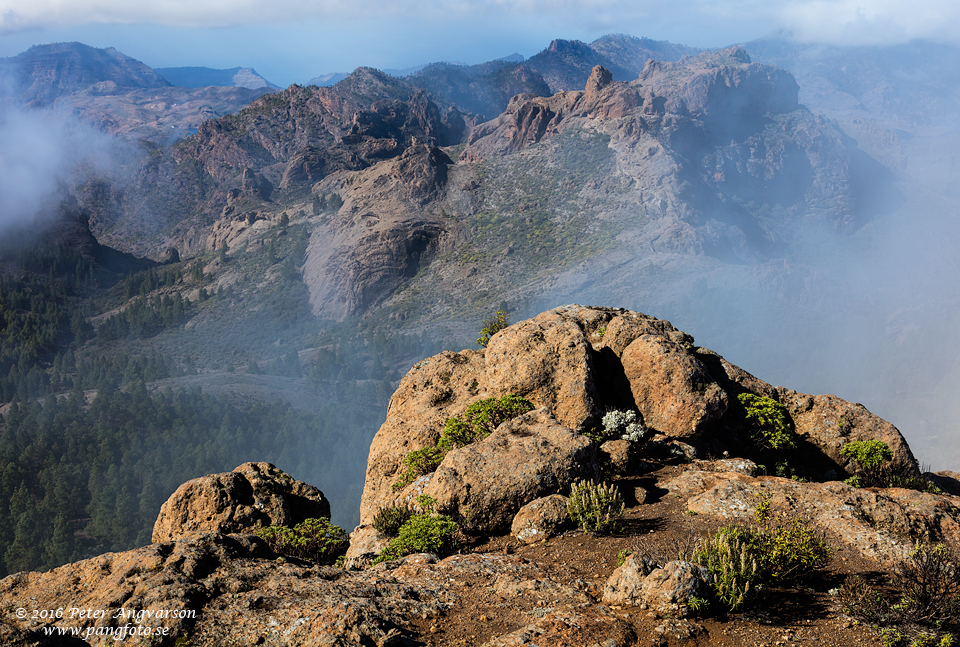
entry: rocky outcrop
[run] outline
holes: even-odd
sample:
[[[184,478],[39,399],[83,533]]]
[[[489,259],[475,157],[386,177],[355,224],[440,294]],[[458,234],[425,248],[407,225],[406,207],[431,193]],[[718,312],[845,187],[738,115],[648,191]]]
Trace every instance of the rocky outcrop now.
[[[234,533],[251,532],[271,524],[292,526],[308,518],[330,517],[330,506],[322,492],[314,486],[298,481],[269,463],[246,463],[229,472],[210,475],[189,481],[180,486],[163,505],[154,527],[152,539],[154,543],[166,542],[201,533]]]
[[[693,338],[664,321],[630,311],[573,305],[556,308],[494,334],[485,350],[456,353],[446,352],[418,363],[402,380],[389,405],[387,418],[371,445],[361,509],[361,523],[369,523],[379,510],[423,493],[436,497],[445,512],[473,520],[467,524],[473,531],[493,533],[507,529],[513,515],[526,503],[548,494],[562,493],[575,478],[589,478],[599,470],[637,468],[637,459],[628,448],[601,447],[577,433],[597,427],[607,409],[635,410],[657,436],[644,451],[664,453],[663,459],[690,461],[702,446],[710,451],[752,451],[743,439],[746,422],[742,410],[729,404],[746,391],[782,402],[791,418],[809,462],[810,478],[826,480],[855,467],[838,453],[843,442],[876,437],[890,445],[898,471],[918,475],[915,459],[896,428],[860,407],[831,396],[807,396],[770,386],[705,349],[695,347]],[[423,477],[398,493],[392,487],[400,478],[403,458],[411,451],[435,445],[448,418],[463,413],[474,401],[512,393],[526,398],[541,410],[504,423],[484,441],[449,452],[434,474]],[[836,436],[838,415],[848,416],[842,426],[845,436]]]
[[[687,510],[728,520],[750,521],[761,495],[770,496],[773,509],[805,518],[863,556],[881,562],[891,562],[905,558],[913,548],[915,539],[923,537],[960,548],[960,502],[956,498],[899,488],[877,489],[860,489],[840,482],[806,483],[775,477],[752,477],[742,473],[724,472],[708,472],[692,469],[663,482],[661,486],[674,495],[686,500]]]
[[[302,273],[315,314],[323,318],[341,319],[345,316],[362,312],[395,291],[403,282],[411,279],[435,257],[451,245],[454,232],[435,204],[447,182],[447,166],[452,162],[439,148],[417,144],[397,156],[351,177],[337,174],[313,188],[316,193],[336,193],[347,196],[344,204],[327,225],[314,229]]]
[[[415,483],[399,495],[400,499],[412,498],[414,491],[434,497],[438,511],[460,517],[465,530],[482,534],[494,534],[508,531],[515,514],[526,504],[542,497],[568,490],[574,481],[598,478],[597,446],[582,435],[558,423],[545,408],[502,423],[487,439],[449,452],[434,474],[426,480]]]

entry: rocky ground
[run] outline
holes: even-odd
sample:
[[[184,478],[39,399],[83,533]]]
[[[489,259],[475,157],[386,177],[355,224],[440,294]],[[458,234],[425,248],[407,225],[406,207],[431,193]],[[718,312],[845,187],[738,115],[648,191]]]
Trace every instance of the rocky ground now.
[[[696,541],[727,520],[715,515],[687,514],[687,499],[662,488],[691,470],[690,466],[666,465],[645,476],[642,483],[653,493],[649,501],[629,508],[623,530],[610,536],[593,536],[575,530],[528,545],[507,534],[466,545],[459,554],[440,560],[431,555],[417,555],[356,572],[276,556],[252,535],[207,534],[71,564],[45,574],[19,574],[0,581],[0,601],[7,612],[0,630],[1,643],[10,646],[76,644],[43,636],[43,626],[76,627],[121,626],[123,622],[16,620],[16,609],[120,609],[196,610],[196,619],[160,621],[185,642],[134,642],[129,644],[248,645],[545,645],[580,647],[585,645],[760,646],[820,644],[825,647],[881,644],[874,631],[844,614],[836,597],[828,593],[852,573],[880,579],[885,568],[831,535],[834,550],[827,570],[800,588],[769,590],[761,606],[734,615],[714,609],[689,617],[659,613],[646,605],[602,604],[601,597],[624,549],[643,553],[662,563],[688,555]],[[110,636],[88,638],[89,644],[117,644]]]
[[[112,645],[121,639],[142,645],[378,645],[568,646],[573,647],[691,646],[880,645],[874,630],[846,614],[836,590],[854,573],[879,586],[921,539],[960,549],[960,480],[955,472],[921,475],[909,448],[897,429],[860,406],[832,396],[812,396],[770,385],[732,365],[665,321],[623,310],[566,305],[497,332],[482,351],[445,352],[418,363],[402,380],[370,451],[359,526],[352,532],[342,568],[279,555],[252,532],[269,524],[291,526],[305,519],[330,516],[324,493],[263,462],[184,483],[161,508],[151,546],[65,565],[46,573],[18,573],[0,581],[0,641],[5,645]],[[766,500],[773,514],[800,519],[830,545],[828,563],[788,589],[768,588],[742,613],[726,613],[712,598],[709,572],[690,562],[696,543],[724,525],[753,523],[757,507]],[[459,521],[458,545],[450,556],[420,553],[372,565],[388,540],[372,524],[378,512],[395,504],[423,504],[422,493],[432,497],[431,509]],[[436,446],[446,421],[469,414],[472,403],[507,395],[529,399],[526,410],[498,424],[488,436],[448,449],[439,463],[404,481],[409,453]],[[565,497],[581,479],[602,479],[616,486],[628,509],[620,528],[598,536],[571,529]],[[881,438],[890,450],[889,464],[914,485],[931,478],[944,492],[854,486],[843,481],[860,469],[842,449],[849,442]],[[764,397],[788,419],[796,448],[772,450],[752,435],[740,396]],[[645,424],[640,439],[595,440],[610,411],[626,409]]]

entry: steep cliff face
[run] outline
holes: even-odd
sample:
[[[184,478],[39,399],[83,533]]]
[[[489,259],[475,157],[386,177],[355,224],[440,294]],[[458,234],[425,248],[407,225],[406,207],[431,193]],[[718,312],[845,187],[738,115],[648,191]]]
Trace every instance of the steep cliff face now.
[[[451,247],[456,225],[447,220],[436,202],[446,188],[448,166],[453,163],[440,149],[425,145],[416,145],[406,149],[400,156],[355,174],[339,173],[318,185],[319,191],[339,191],[348,197],[342,207],[324,224],[314,230],[303,268],[303,278],[309,289],[314,313],[319,317],[337,319],[362,313],[393,293],[402,283],[413,278],[440,252]]]
[[[463,126],[451,115],[444,115],[421,89],[373,70],[362,68],[334,88],[307,88],[292,86],[282,92],[260,98],[235,116],[203,123],[196,136],[178,146],[178,160],[189,159],[199,164],[208,175],[220,184],[229,184],[244,167],[263,173],[276,184],[291,188],[296,166],[302,167],[304,155],[314,156],[313,173],[329,174],[339,170],[357,170],[383,159],[395,157],[413,143],[444,145],[457,141]],[[285,184],[283,178],[288,165],[292,165]]]

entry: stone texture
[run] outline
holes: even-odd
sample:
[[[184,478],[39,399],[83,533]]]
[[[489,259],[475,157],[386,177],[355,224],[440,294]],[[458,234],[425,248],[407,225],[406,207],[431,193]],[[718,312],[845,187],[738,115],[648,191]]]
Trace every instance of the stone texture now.
[[[361,525],[356,527],[350,535],[350,543],[345,555],[344,569],[355,570],[368,566],[389,542],[390,538],[381,534],[371,525]]]
[[[658,336],[644,335],[631,342],[624,351],[621,357],[626,377],[630,382],[635,402],[648,428],[673,437],[686,438],[699,436],[706,424],[717,419],[725,412],[728,405],[727,395],[697,358],[680,344]]]
[[[515,514],[526,504],[538,498],[566,490],[573,482],[583,479],[596,479],[598,475],[596,444],[554,420],[546,409],[539,409],[501,424],[495,432],[482,441],[450,451],[422,491],[437,500],[437,510],[462,516],[464,527],[469,531],[480,531],[491,534],[508,530]]]
[[[487,346],[485,359],[487,368],[484,378],[487,391],[497,395],[511,393],[524,397],[539,406],[549,407],[559,422],[573,429],[583,430],[594,424],[598,411],[599,397],[593,382],[592,348],[578,322],[566,312],[559,309],[543,313],[534,318],[512,325],[493,336]]]
[[[687,604],[691,598],[708,599],[711,593],[710,584],[712,577],[706,569],[685,561],[672,561],[659,568],[646,559],[634,553],[627,558],[622,566],[615,570],[603,588],[602,599],[603,604],[634,605],[646,604],[656,614],[686,616],[688,612]]]
[[[840,482],[806,483],[775,477],[750,477],[744,474],[709,472],[690,470],[664,482],[661,487],[687,500],[687,508],[696,513],[716,516],[728,520],[751,521],[761,493],[770,494],[773,510],[804,517],[865,557],[882,562],[889,562],[905,558],[912,549],[915,541],[925,536],[960,549],[960,505],[955,498],[898,488],[880,489],[859,489]]]
[[[215,532],[222,533],[252,532],[259,528],[272,524],[292,526],[308,518],[330,517],[330,506],[322,492],[314,486],[298,481],[269,463],[246,463],[229,472],[210,475],[189,481],[180,486],[162,506],[153,530],[152,541],[158,543],[179,539],[191,534]]]
[[[641,465],[640,453],[635,443],[624,440],[610,440],[600,445],[600,454],[601,468],[604,473],[613,476],[628,476],[637,474]]]
[[[521,507],[513,519],[511,526],[511,534],[522,543],[534,543],[553,536],[572,526],[567,510],[568,498],[561,495],[556,494],[534,500]]]
[[[641,585],[645,578],[658,567],[654,562],[640,553],[634,552],[627,556],[623,563],[612,573],[603,587],[601,600],[604,604],[637,605],[641,600]]]

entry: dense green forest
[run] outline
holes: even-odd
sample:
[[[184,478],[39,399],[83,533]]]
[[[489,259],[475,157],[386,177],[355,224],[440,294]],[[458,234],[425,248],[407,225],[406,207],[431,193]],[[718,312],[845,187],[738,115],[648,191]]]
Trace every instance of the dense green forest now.
[[[388,334],[369,322],[320,322],[312,316],[298,269],[306,249],[306,233],[286,224],[250,253],[226,255],[223,250],[188,262],[150,268],[133,274],[115,275],[64,244],[26,247],[0,260],[0,576],[23,570],[45,569],[105,551],[122,550],[149,543],[159,506],[184,481],[206,474],[229,470],[246,461],[267,461],[320,488],[331,501],[334,522],[350,528],[356,523],[369,443],[385,416],[386,404],[404,368],[423,355],[439,351],[444,346],[415,335]],[[240,375],[304,392],[309,406],[296,407],[282,398],[258,399],[207,388],[223,375]],[[232,267],[244,280],[218,286],[204,267]]]

